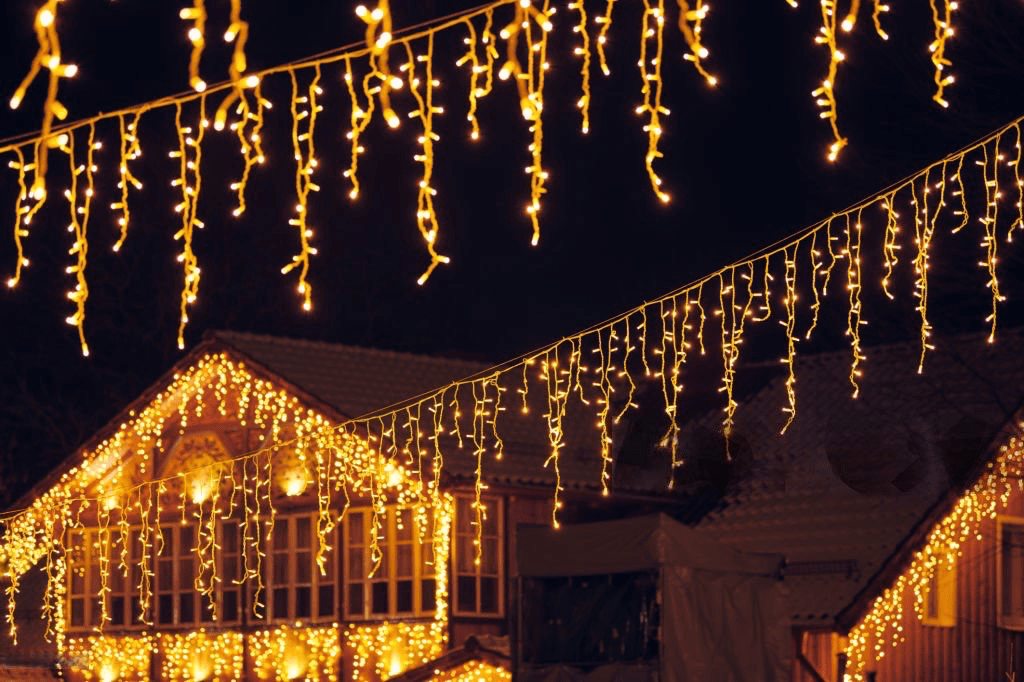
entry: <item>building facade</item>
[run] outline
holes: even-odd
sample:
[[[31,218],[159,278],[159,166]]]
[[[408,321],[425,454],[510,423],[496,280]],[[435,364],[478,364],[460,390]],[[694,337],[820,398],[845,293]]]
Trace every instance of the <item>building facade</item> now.
[[[616,513],[613,505],[654,508],[665,503],[664,484],[629,490],[628,502],[612,502],[600,495],[601,463],[595,451],[574,441],[575,421],[565,418],[569,451],[557,474],[544,466],[550,452],[547,430],[508,416],[501,446],[483,445],[483,431],[494,432],[500,408],[492,401],[455,387],[441,402],[353,425],[352,419],[482,371],[479,363],[242,334],[217,333],[205,341],[17,505],[28,511],[5,526],[3,558],[15,630],[4,635],[3,656],[8,663],[51,669],[72,680],[389,679],[441,659],[470,639],[491,643],[493,656],[471,658],[439,675],[438,679],[507,679],[510,675],[509,617],[516,525],[553,523],[553,487],[559,486],[564,519]],[[443,427],[425,435],[427,419]]]

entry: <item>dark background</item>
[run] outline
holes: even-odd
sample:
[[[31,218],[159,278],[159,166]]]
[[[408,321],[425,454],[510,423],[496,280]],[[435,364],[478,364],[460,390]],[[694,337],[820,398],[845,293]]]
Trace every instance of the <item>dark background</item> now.
[[[720,86],[711,90],[682,58],[685,47],[669,1],[664,72],[668,116],[658,169],[675,200],[663,207],[651,191],[642,164],[647,139],[633,110],[639,101],[640,2],[618,2],[608,47],[613,73],[607,80],[594,70],[590,136],[579,133],[579,74],[573,13],[558,5],[545,100],[545,166],[550,172],[539,247],[530,247],[530,225],[522,210],[529,198],[527,131],[510,84],[500,84],[480,105],[482,141],[470,144],[465,119],[467,74],[453,65],[463,49],[460,28],[438,37],[436,73],[441,80],[436,176],[440,251],[452,257],[422,288],[415,283],[428,261],[415,225],[415,121],[392,133],[377,120],[364,136],[360,201],[348,202],[346,133],[350,108],[338,65],[324,69],[325,109],[316,128],[320,165],[310,211],[320,253],[313,260],[314,311],[302,312],[293,277],[278,273],[299,247],[287,220],[294,202],[287,76],[267,80],[263,91],[274,103],[264,133],[270,163],[253,171],[247,215],[235,220],[227,187],[242,169],[233,136],[211,132],[205,145],[200,216],[208,226],[193,241],[203,276],[186,339],[195,344],[206,329],[232,329],[497,361],[523,353],[662,294],[835,212],[1024,113],[1024,2],[989,0],[966,4],[955,18],[956,35],[946,46],[958,81],[947,90],[948,110],[935,105],[928,47],[933,30],[926,0],[898,2],[884,19],[889,42],[875,36],[867,4],[854,34],[839,36],[846,55],[837,84],[840,126],[851,142],[835,165],[824,160],[831,135],[810,94],[827,69],[827,51],[813,43],[821,12],[812,1],[793,11],[783,0],[714,4],[703,33]],[[143,116],[143,157],[135,167],[146,188],[131,195],[133,223],[122,253],[110,253],[118,230],[107,205],[116,198],[117,128],[101,124],[97,197],[91,221],[86,329],[92,354],[81,358],[74,328],[68,326],[66,204],[60,196],[63,155],[53,154],[50,198],[25,244],[32,263],[19,287],[0,296],[0,503],[8,502],[80,444],[182,355],[175,343],[181,275],[171,237],[180,225],[168,183],[175,173],[173,111]],[[69,0],[60,6],[59,24],[65,61],[79,64],[79,77],[61,84],[61,98],[75,120],[185,89],[189,48],[178,2],[137,0]],[[362,28],[349,3],[245,1],[251,71],[359,41]],[[31,26],[37,3],[11,1],[0,6],[0,93],[12,94],[36,50]],[[967,300],[985,292],[982,272],[947,272],[946,307],[932,305],[937,332],[983,330],[984,304],[965,313]],[[211,83],[226,75],[229,50],[218,37],[227,25],[228,1],[211,0],[202,75]],[[18,135],[38,128],[44,85],[36,83],[19,111],[0,110],[0,135]],[[396,29],[469,7],[474,3],[394,0]],[[914,332],[911,302],[865,333],[868,343],[906,337]],[[836,312],[814,347],[843,343],[844,313]],[[6,277],[15,260],[9,232],[0,232],[0,268]],[[1014,321],[1013,255],[1003,262],[1009,320]],[[16,175],[4,167],[0,205],[14,207]],[[754,359],[779,355],[777,344],[747,350]],[[977,248],[977,225],[974,233],[945,249]],[[906,274],[899,294],[910,301],[910,279]],[[718,384],[694,387],[713,394]],[[605,3],[590,3],[592,17]],[[400,97],[400,114],[412,106]]]

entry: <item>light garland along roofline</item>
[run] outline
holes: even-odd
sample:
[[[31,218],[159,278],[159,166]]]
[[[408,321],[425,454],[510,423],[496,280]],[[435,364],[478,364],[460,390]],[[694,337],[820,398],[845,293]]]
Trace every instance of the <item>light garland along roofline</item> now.
[[[993,463],[1005,458],[1008,443],[1017,442],[1024,433],[1024,403],[1016,407],[1005,421],[993,434],[977,462],[959,484],[947,491],[929,508],[908,535],[906,541],[895,548],[855,596],[849,605],[836,615],[836,625],[848,633],[865,619],[880,594],[894,583],[931,539],[932,532],[945,521],[955,510],[960,499],[972,493],[994,468]]]
[[[1001,430],[967,482],[956,492],[943,497],[921,524],[918,542],[903,545],[898,556],[892,558],[868,584],[877,595],[864,605],[862,613],[850,612],[843,620],[857,619],[848,632],[846,682],[863,682],[868,662],[883,658],[904,641],[905,608],[912,608],[919,622],[924,615],[927,586],[933,575],[942,565],[955,565],[966,542],[984,540],[979,524],[995,517],[1006,505],[1011,494],[1022,494],[1021,478],[1024,471],[1024,421],[1020,421],[1023,408],[1019,408]]]

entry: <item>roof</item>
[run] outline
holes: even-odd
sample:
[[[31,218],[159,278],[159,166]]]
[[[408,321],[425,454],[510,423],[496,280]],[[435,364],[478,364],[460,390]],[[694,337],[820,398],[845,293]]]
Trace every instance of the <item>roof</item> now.
[[[470,673],[477,669],[473,664],[477,664],[489,672],[498,671],[504,672],[503,678],[509,678],[510,659],[506,637],[503,642],[495,642],[493,637],[480,637],[470,636],[462,647],[450,649],[438,657],[389,679],[395,682],[422,682],[436,678],[451,679],[473,679]],[[467,674],[465,678],[457,674],[464,670]],[[494,674],[486,679],[494,679]],[[483,679],[482,673],[479,677]]]
[[[779,434],[786,417],[779,408],[786,404],[784,378],[773,381],[742,404],[737,410],[734,443],[739,474],[730,482],[721,506],[702,518],[697,529],[745,551],[782,553],[786,558],[791,622],[806,626],[834,627],[838,615],[848,609],[907,541],[932,508],[959,486],[993,444],[1004,424],[1017,412],[1024,394],[1024,336],[1021,330],[1002,331],[993,345],[980,335],[935,340],[936,349],[928,354],[923,374],[917,374],[919,347],[915,342],[867,348],[859,399],[851,400],[850,351],[797,358],[798,416],[784,436]],[[700,430],[718,426],[720,412],[686,428],[687,439],[693,444]]]
[[[356,418],[439,389],[454,382],[490,370],[492,366],[481,362],[320,342],[234,332],[219,331],[210,333],[207,339],[253,362],[336,411],[342,417]],[[505,397],[507,409],[498,417],[505,453],[499,461],[489,452],[482,468],[483,477],[491,483],[512,486],[553,486],[556,478],[552,466],[544,466],[550,454],[549,433],[543,416],[545,406],[531,401],[531,414],[525,415]],[[563,486],[580,490],[599,490],[601,475],[599,436],[592,414],[577,404],[570,404],[563,424],[565,446],[559,461]],[[449,477],[475,479],[476,459],[468,442],[461,451],[451,437],[444,449],[444,468]],[[667,475],[659,471],[653,476],[632,478],[619,484],[617,490],[664,494]],[[502,377],[506,395],[517,396],[519,376]],[[469,387],[464,387],[459,395],[467,409],[473,403]],[[530,395],[538,401],[542,398],[538,393]]]
[[[349,345],[225,331],[217,331],[209,335],[258,363],[268,370],[292,383],[349,418],[359,417],[488,369],[489,365],[485,363],[353,346]]]
[[[742,552],[689,528],[663,513],[600,522],[567,525],[557,530],[549,527],[522,527],[518,529],[516,557],[519,575],[526,577],[586,576],[634,572],[672,566],[724,574],[774,576],[778,573],[782,557],[775,555],[759,555]]]

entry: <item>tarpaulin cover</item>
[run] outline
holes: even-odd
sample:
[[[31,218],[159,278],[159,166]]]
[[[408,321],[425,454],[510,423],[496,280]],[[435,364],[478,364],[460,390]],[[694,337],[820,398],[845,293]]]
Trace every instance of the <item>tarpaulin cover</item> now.
[[[782,557],[741,552],[680,524],[663,513],[615,521],[567,526],[559,529],[520,527],[517,545],[517,561],[521,577],[592,576],[650,570],[658,571],[662,595],[660,665],[663,682],[715,681],[720,682],[780,682],[788,678],[790,643],[782,583],[776,577]]]

